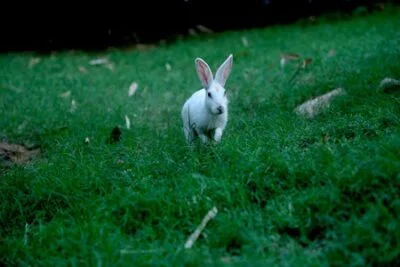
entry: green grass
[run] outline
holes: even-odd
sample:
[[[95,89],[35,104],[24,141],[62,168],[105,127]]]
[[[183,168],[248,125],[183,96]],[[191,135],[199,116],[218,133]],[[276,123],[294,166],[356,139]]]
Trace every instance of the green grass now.
[[[7,265],[80,266],[135,266],[147,264],[171,266],[196,266],[235,264],[243,266],[357,266],[398,266],[400,259],[400,102],[399,93],[388,94],[377,92],[378,83],[385,77],[400,78],[400,8],[335,21],[318,20],[312,24],[301,22],[291,25],[221,33],[210,36],[185,39],[144,51],[114,49],[103,53],[61,52],[41,57],[41,61],[30,69],[27,63],[36,55],[27,52],[0,55],[0,139],[41,147],[41,155],[28,164],[0,170],[0,262]],[[194,57],[201,56],[215,69],[230,53],[234,54],[234,67],[226,86],[230,96],[230,119],[221,144],[190,150],[185,145],[179,111],[186,98],[201,86],[194,69]],[[299,103],[338,87],[343,87],[348,94],[335,100],[330,109],[313,119],[301,119],[292,111]],[[279,66],[280,52],[296,53],[314,61],[295,76],[295,62],[283,70]],[[184,242],[214,205],[218,208],[218,215],[210,221],[193,247],[188,250],[183,248]],[[107,56],[115,65],[114,72],[102,66],[90,66],[89,59]],[[115,126],[121,126],[121,142],[110,144],[106,141]],[[128,87],[135,80],[139,85],[137,93],[128,98]],[[27,242],[24,246],[25,223],[30,224]],[[131,130],[125,127],[125,114],[131,119]],[[72,98],[77,102],[76,111],[70,112]],[[65,99],[58,95],[71,90],[71,95]],[[242,45],[242,36],[248,39],[248,48]],[[79,72],[79,66],[86,67],[87,73]],[[173,68],[169,71],[164,67],[167,62]]]

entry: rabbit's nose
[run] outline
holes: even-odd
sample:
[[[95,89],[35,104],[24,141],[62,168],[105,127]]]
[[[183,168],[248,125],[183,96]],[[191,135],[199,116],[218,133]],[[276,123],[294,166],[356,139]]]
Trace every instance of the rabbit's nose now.
[[[223,106],[219,106],[217,109],[220,115],[221,114],[224,112],[224,107]]]

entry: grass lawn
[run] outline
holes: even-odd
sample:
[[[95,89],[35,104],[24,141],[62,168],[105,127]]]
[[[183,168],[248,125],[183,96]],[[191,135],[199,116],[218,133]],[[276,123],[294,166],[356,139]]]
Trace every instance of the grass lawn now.
[[[376,91],[380,81],[386,77],[400,78],[400,8],[393,8],[332,22],[318,17],[315,22],[302,21],[292,25],[228,32],[185,39],[145,49],[113,49],[103,52],[66,51],[45,55],[14,53],[0,55],[0,140],[40,149],[40,155],[25,164],[0,167],[0,263],[7,265],[85,266],[137,266],[143,264],[174,266],[186,265],[195,266],[233,264],[244,266],[284,266],[369,265],[392,266],[400,264],[400,94]],[[229,122],[220,144],[189,150],[185,143],[180,113],[183,102],[201,86],[195,71],[194,59],[199,56],[205,59],[214,71],[231,52],[234,56],[232,73],[226,85],[230,99]],[[300,103],[339,87],[348,93],[335,99],[329,108],[313,119],[301,118],[293,110]],[[214,205],[218,210],[216,217],[209,222],[191,249],[183,248],[187,239]],[[289,62],[281,69],[280,53],[294,53],[313,60],[303,70],[297,67],[298,62]],[[116,125],[121,131],[120,141],[112,143],[107,141]],[[111,63],[96,65],[88,63],[95,58],[107,58]],[[128,87],[135,81],[139,87],[134,95],[128,97]],[[126,127],[125,115],[130,119],[130,128]]]

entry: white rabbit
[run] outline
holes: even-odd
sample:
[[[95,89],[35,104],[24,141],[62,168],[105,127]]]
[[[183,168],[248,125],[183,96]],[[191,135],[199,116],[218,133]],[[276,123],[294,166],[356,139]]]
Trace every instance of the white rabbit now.
[[[209,66],[202,58],[195,58],[195,64],[198,76],[202,84],[203,88],[193,93],[189,99],[184,104],[181,111],[181,114],[183,122],[184,133],[187,143],[192,143],[195,137],[199,137],[203,143],[207,143],[209,139],[213,139],[218,143],[219,143],[228,120],[228,101],[225,86],[226,81],[231,72],[233,60],[233,56],[229,55],[227,59],[223,62],[216,72],[215,79]]]

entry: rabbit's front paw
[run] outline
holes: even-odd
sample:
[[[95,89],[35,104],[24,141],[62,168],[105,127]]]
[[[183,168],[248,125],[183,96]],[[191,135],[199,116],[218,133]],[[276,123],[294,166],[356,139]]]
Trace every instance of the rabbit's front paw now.
[[[214,140],[218,143],[221,141],[222,135],[223,132],[221,128],[217,128],[215,131],[214,136]]]

